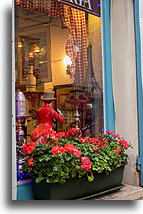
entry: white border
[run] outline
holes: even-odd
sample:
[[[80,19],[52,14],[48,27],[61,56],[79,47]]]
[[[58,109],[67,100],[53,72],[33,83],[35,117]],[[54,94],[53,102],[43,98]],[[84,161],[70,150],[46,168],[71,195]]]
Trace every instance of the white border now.
[[[17,198],[17,181],[16,164],[16,128],[15,126],[16,122],[15,117],[16,119],[15,112],[15,25],[14,4],[14,0],[13,0],[12,5],[12,200],[16,200]]]

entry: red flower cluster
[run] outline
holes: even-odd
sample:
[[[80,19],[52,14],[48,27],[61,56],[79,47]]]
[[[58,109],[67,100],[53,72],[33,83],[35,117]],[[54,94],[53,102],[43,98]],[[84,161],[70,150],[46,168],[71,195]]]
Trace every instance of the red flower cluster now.
[[[82,155],[81,151],[77,150],[79,149],[77,148],[72,144],[66,144],[64,147],[60,146],[57,145],[53,147],[51,151],[53,155],[54,155],[66,152],[69,153],[73,153],[76,157],[80,157]]]
[[[121,150],[122,149],[118,147],[116,150],[113,151],[118,154],[119,154]]]
[[[28,165],[33,165],[34,164],[33,160],[33,156],[32,158],[28,159]]]
[[[49,137],[49,136],[51,132],[52,131],[48,128],[45,128],[42,133],[43,137]]]
[[[98,146],[101,147],[105,146],[108,142],[106,139],[102,139],[102,141],[97,138],[91,138],[90,137],[89,142],[93,143]]]
[[[22,150],[25,154],[29,154],[33,152],[32,151],[36,148],[36,143],[34,142],[31,143],[29,142],[23,145],[22,146]]]
[[[123,146],[124,148],[128,148],[129,147],[129,143],[123,139],[121,139],[118,144]]]
[[[51,151],[53,155],[59,154],[65,152],[64,148],[61,146],[56,145],[56,146],[53,147]]]
[[[89,159],[88,157],[84,156],[85,157],[81,157],[82,165],[80,167],[84,169],[86,169],[86,171],[89,171],[91,167],[92,163]]]
[[[111,135],[112,133],[113,135],[114,131],[107,130],[106,133],[107,134]]]
[[[40,143],[44,144],[48,144],[47,143],[45,139],[41,139],[40,142]]]
[[[112,136],[113,138],[117,138],[120,139],[120,135],[118,134],[113,134]]]
[[[99,139],[97,138],[90,138],[90,142],[96,144],[98,143]]]
[[[66,136],[70,138],[75,137],[81,137],[82,135],[81,131],[75,128],[74,128],[70,129],[70,130],[66,132]]]
[[[56,133],[56,137],[65,137],[66,136],[65,132],[58,132],[60,133]]]

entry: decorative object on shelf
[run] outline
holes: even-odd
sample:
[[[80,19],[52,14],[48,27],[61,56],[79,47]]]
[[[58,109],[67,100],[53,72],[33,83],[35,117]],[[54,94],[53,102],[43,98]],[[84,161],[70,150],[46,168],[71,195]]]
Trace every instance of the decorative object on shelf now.
[[[16,133],[17,135],[17,143],[16,147],[17,151],[17,177],[18,181],[23,179],[23,177],[25,174],[23,171],[23,164],[25,160],[23,153],[21,149],[22,149],[22,144],[23,146],[26,142],[25,135],[22,125],[26,122],[24,121],[31,115],[26,115],[26,99],[23,93],[24,92],[22,92],[18,90],[16,94],[16,118],[18,122],[18,125]]]
[[[113,131],[106,131],[106,134],[99,134],[94,138],[87,137],[83,138],[80,130],[73,128],[66,132],[60,132],[58,133],[52,130],[48,129],[43,133],[45,139],[40,139],[37,143],[33,142],[23,145],[22,149],[25,154],[26,160],[24,164],[25,169],[29,168],[29,172],[33,178],[34,182],[34,189],[35,199],[61,200],[82,198],[91,195],[98,194],[104,191],[109,191],[115,189],[121,188],[123,172],[123,166],[126,165],[129,157],[126,153],[126,151],[129,147],[133,147],[126,141]]]
[[[28,76],[26,78],[26,92],[35,92],[36,90],[36,78],[33,73],[33,66],[31,66],[29,67]]]
[[[18,90],[16,94],[16,115],[17,117],[26,115],[26,99],[22,91]]]
[[[55,92],[53,91],[46,91],[48,92],[44,92],[44,96],[41,97],[41,98],[44,103],[45,104],[41,107],[39,109],[37,112],[37,119],[39,123],[38,127],[35,128],[32,133],[31,136],[32,141],[36,141],[40,138],[42,137],[43,139],[43,134],[48,128],[48,130],[53,128],[52,127],[53,120],[56,120],[62,123],[64,122],[64,117],[62,113],[60,111],[59,115],[55,110],[50,107],[50,104],[57,98],[54,98],[54,96]]]
[[[86,104],[89,100],[84,91],[80,89],[78,89],[77,85],[76,88],[72,90],[71,91],[69,95],[65,101],[66,102],[74,105],[76,109],[75,112],[75,128],[79,129],[80,117],[78,109],[81,103],[82,104]]]

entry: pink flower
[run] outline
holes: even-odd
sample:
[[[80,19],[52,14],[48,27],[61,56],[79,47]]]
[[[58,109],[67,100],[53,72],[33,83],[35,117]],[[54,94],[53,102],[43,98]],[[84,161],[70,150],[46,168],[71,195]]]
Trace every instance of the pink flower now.
[[[82,155],[81,151],[79,151],[75,150],[74,152],[73,150],[73,154],[77,157],[80,157]]]
[[[116,150],[113,151],[118,154],[119,154],[121,150],[122,149],[118,147]]]
[[[82,165],[80,167],[84,169],[86,169],[86,171],[89,171],[91,167],[92,163],[89,159],[88,157],[84,156],[85,157],[81,157]]]
[[[123,139],[121,139],[118,144],[121,145],[123,146],[121,147],[128,148],[129,147],[129,143]]]

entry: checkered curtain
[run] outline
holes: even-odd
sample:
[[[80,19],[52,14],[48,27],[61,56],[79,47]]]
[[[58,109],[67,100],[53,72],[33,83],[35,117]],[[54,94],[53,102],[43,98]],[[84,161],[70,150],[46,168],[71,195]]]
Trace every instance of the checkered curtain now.
[[[75,74],[75,72],[78,72],[77,75],[79,78],[79,83],[82,83],[86,74],[87,70],[87,63],[88,65],[87,58],[87,40],[86,25],[85,14],[84,12],[68,6],[53,0],[15,0],[15,5],[16,5],[23,8],[29,9],[36,12],[36,11],[42,13],[47,13],[50,15],[48,16],[57,17],[61,17],[65,25],[69,28],[70,32],[68,40],[65,49],[67,55],[71,57],[72,63],[70,70],[71,75],[71,79],[74,80]],[[79,49],[79,50],[76,55],[74,51],[74,47],[75,41]],[[75,60],[77,61],[77,65],[76,67]]]

